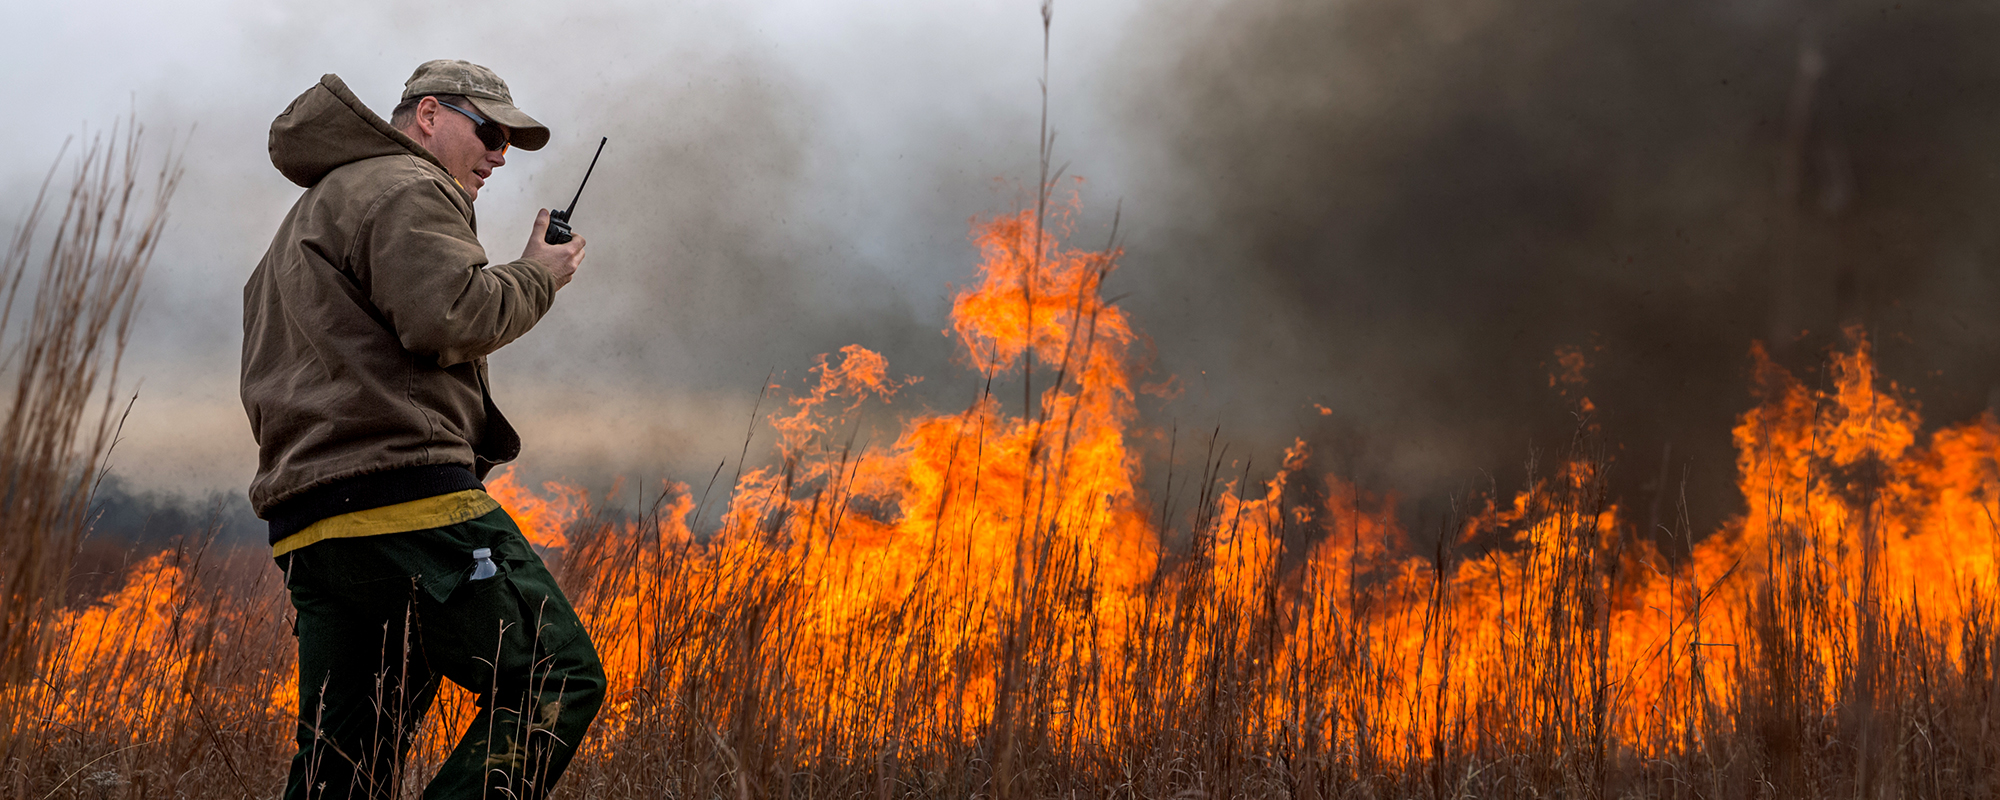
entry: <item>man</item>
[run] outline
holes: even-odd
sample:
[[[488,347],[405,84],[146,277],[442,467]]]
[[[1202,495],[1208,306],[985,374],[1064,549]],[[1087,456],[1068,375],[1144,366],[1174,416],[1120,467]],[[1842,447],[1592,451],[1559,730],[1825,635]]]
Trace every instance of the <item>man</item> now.
[[[401,778],[404,755],[443,677],[479,694],[479,712],[424,793],[425,798],[543,797],[560,778],[602,701],[604,678],[598,656],[572,607],[513,522],[479,483],[493,466],[518,455],[520,439],[489,398],[485,356],[525,333],[541,318],[584,257],[584,239],[545,245],[549,211],[540,212],[520,260],[490,266],[477,238],[473,201],[513,147],[536,151],[549,140],[549,130],[514,106],[507,86],[489,69],[462,61],[425,62],[410,78],[390,123],[378,118],[331,73],[299,97],[272,124],[268,149],[278,171],[304,188],[245,287],[241,395],[261,453],[250,501],[265,521],[294,606],[299,653],[299,724],[285,798],[388,798]]]

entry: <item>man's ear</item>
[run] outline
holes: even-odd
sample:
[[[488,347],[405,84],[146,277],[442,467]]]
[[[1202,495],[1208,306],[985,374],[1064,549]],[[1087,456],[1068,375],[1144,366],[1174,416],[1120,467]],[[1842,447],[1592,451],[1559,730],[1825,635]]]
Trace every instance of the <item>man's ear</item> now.
[[[427,96],[420,100],[419,105],[414,109],[413,122],[414,126],[427,138],[435,135],[438,124],[438,113],[440,109],[438,102],[434,97]]]

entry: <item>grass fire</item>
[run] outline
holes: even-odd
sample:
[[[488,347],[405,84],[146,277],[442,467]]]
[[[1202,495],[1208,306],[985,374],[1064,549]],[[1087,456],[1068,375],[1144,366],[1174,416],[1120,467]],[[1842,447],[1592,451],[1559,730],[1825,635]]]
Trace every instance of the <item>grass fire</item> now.
[[[608,798],[1063,800],[1219,798],[1996,798],[2000,784],[2000,286],[1992,276],[2000,210],[2000,11],[1963,3],[1286,0],[1091,4],[1058,29],[1052,3],[622,5],[601,9],[360,3],[329,30],[298,10],[189,2],[164,15],[82,0],[1,50],[50,78],[10,150],[57,153],[54,168],[0,185],[20,219],[0,264],[0,800]],[[54,145],[42,124],[130,96],[128,121]],[[1037,8],[1042,39],[994,35]]]
[[[859,345],[826,354],[759,419],[777,439],[772,460],[721,487],[661,486],[640,514],[608,514],[574,486],[524,487],[506,472],[488,485],[555,567],[599,644],[613,689],[566,795],[586,797],[1810,796],[1849,792],[1981,797],[2000,749],[1987,723],[2000,687],[1995,507],[2000,501],[2000,424],[1988,416],[1921,435],[1915,399],[1878,376],[1862,331],[1832,356],[1827,385],[1812,389],[1753,350],[1756,389],[1733,431],[1745,508],[1718,531],[1666,530],[1688,546],[1672,554],[1604,492],[1605,452],[1582,394],[1575,439],[1522,494],[1471,500],[1444,530],[1404,531],[1388,499],[1316,470],[1303,442],[1262,476],[1209,441],[1176,444],[1169,463],[1146,463],[1134,441],[1154,435],[1135,411],[1138,330],[1102,290],[1121,253],[1070,246],[1070,204],[1043,221],[1032,209],[975,223],[978,270],[951,300],[951,336],[980,394],[957,412],[900,409],[897,392],[915,381]],[[265,796],[278,779],[297,682],[282,590],[261,553],[219,550],[194,537],[133,563],[101,598],[48,611],[46,644],[27,675],[7,682],[11,796]],[[462,693],[428,720],[406,782],[419,786],[471,711]],[[894,441],[855,444],[858,415],[892,414]],[[1172,474],[1165,503],[1140,488],[1146,470]]]

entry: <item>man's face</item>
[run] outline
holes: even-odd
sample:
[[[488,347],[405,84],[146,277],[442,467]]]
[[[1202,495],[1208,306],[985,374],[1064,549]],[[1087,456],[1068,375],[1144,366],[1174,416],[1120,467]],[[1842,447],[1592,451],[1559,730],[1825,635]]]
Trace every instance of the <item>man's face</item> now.
[[[467,116],[442,104],[427,108],[436,102],[434,98],[426,98],[419,109],[419,117],[432,121],[434,128],[431,140],[426,146],[475,201],[482,186],[493,170],[505,164],[505,148],[488,150],[477,133],[477,125]]]

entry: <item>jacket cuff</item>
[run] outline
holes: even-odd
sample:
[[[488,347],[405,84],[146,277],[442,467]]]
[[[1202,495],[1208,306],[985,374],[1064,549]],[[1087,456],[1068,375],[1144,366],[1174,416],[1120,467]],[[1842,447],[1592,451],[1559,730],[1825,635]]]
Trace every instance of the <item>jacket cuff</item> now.
[[[534,259],[524,257],[500,266],[525,279],[532,280],[541,293],[542,300],[541,309],[544,313],[553,305],[553,297],[557,290],[555,277],[550,267]]]

